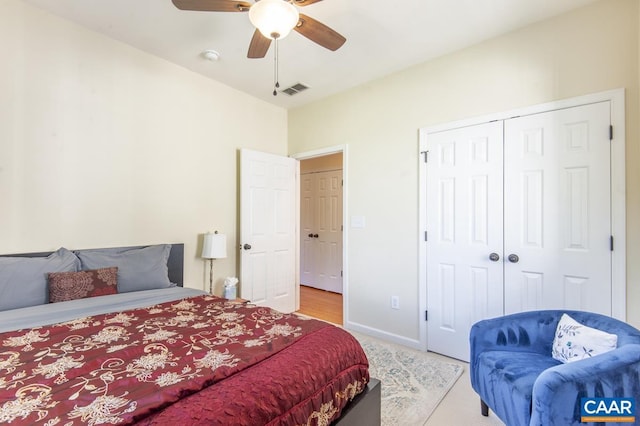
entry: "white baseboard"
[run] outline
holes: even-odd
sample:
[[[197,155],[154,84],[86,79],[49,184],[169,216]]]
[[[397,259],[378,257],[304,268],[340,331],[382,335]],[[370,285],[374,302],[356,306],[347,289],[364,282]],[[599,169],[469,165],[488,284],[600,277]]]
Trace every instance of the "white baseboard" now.
[[[426,351],[426,347],[422,347],[420,340],[412,339],[406,337],[380,330],[351,321],[344,324],[345,329],[356,332],[393,343],[399,344],[417,350]]]

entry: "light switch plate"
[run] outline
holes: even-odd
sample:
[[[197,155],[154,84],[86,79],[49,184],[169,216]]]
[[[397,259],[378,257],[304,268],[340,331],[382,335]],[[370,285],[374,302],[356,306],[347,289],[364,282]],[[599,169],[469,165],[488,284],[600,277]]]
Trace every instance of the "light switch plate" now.
[[[363,216],[351,216],[351,227],[354,228],[365,228],[365,217]]]

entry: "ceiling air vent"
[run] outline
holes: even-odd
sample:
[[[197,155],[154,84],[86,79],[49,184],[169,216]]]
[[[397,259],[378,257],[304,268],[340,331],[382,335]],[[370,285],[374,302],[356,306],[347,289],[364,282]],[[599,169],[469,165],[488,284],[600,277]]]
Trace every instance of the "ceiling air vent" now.
[[[282,93],[285,93],[291,96],[295,95],[303,91],[308,89],[309,87],[304,84],[300,83],[297,83],[290,87],[281,90]]]

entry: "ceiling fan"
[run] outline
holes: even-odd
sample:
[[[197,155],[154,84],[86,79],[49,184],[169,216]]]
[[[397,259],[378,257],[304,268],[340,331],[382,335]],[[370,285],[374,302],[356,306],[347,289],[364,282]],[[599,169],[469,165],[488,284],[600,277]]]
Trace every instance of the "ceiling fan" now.
[[[339,49],[345,42],[346,38],[327,26],[308,16],[298,12],[297,6],[307,6],[322,0],[255,0],[254,4],[245,1],[227,0],[171,0],[177,9],[195,11],[232,12],[249,12],[249,18],[256,29],[250,43],[247,57],[252,58],[264,58],[273,40],[283,39],[292,29],[318,44],[332,51]]]

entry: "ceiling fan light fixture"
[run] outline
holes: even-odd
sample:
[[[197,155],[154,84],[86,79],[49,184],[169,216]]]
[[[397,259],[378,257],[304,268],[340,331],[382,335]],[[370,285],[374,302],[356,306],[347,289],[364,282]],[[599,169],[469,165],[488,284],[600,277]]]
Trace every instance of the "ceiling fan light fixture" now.
[[[249,18],[251,22],[261,33],[265,37],[271,39],[281,39],[287,36],[292,29],[297,25],[299,18],[299,13],[296,7],[286,0],[261,0],[251,6],[249,13]]]

